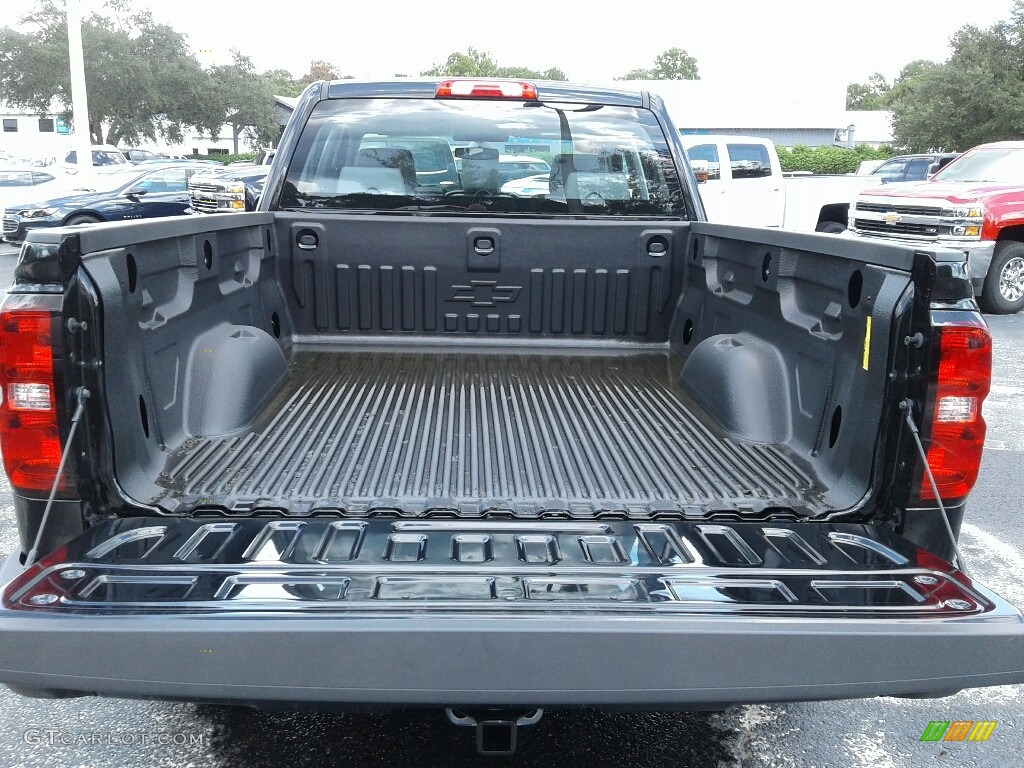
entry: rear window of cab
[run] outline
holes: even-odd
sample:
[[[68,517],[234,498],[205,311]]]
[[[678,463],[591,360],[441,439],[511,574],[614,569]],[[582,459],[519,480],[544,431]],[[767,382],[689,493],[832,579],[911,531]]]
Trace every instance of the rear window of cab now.
[[[666,139],[652,111],[631,107],[502,100],[455,99],[361,98],[320,101],[305,126],[286,176],[280,207],[287,209],[330,209],[352,211],[425,211],[435,213],[464,213],[571,215],[628,215],[685,217],[684,195]],[[532,178],[528,188],[520,182],[526,175]]]

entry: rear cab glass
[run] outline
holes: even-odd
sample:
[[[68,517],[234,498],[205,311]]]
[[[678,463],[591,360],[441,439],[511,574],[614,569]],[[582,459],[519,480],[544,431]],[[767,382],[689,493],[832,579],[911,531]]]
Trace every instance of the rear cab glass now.
[[[663,132],[652,111],[635,107],[526,101],[355,98],[326,100],[317,105],[305,127],[288,170],[280,204],[283,209],[317,209],[372,212],[417,211],[452,213],[606,215],[685,217],[685,202],[675,165]],[[526,176],[530,181],[528,190],[520,181]],[[513,155],[525,156],[520,164]]]

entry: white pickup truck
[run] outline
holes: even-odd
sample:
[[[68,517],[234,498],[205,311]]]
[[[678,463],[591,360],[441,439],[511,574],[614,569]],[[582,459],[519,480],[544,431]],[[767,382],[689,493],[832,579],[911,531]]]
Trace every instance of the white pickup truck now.
[[[881,183],[879,177],[851,175],[784,175],[774,143],[769,139],[735,135],[683,135],[681,139],[699,181],[700,195],[710,222],[837,234],[846,230],[850,203],[864,189]]]

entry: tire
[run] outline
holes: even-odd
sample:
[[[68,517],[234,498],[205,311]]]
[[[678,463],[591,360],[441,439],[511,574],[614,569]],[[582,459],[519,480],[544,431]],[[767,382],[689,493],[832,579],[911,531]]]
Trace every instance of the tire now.
[[[815,231],[820,233],[835,234],[840,234],[846,231],[847,227],[842,223],[834,221],[822,221],[816,226]]]
[[[1003,241],[998,243],[985,281],[980,303],[986,311],[998,314],[1013,314],[1024,308],[1024,243],[1013,241]]]
[[[88,214],[78,214],[70,217],[64,222],[64,226],[69,226],[91,224],[99,223],[103,220],[96,216]]]

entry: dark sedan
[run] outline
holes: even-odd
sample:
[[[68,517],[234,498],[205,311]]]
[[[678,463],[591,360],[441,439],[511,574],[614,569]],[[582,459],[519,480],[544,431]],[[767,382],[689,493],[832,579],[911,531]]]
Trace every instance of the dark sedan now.
[[[193,173],[207,170],[205,165],[182,164],[172,166],[146,167],[130,166],[125,170],[75,179],[73,188],[65,187],[59,192],[52,192],[50,197],[34,202],[7,203],[3,217],[3,240],[20,243],[31,229],[181,215],[189,208],[188,181]]]

